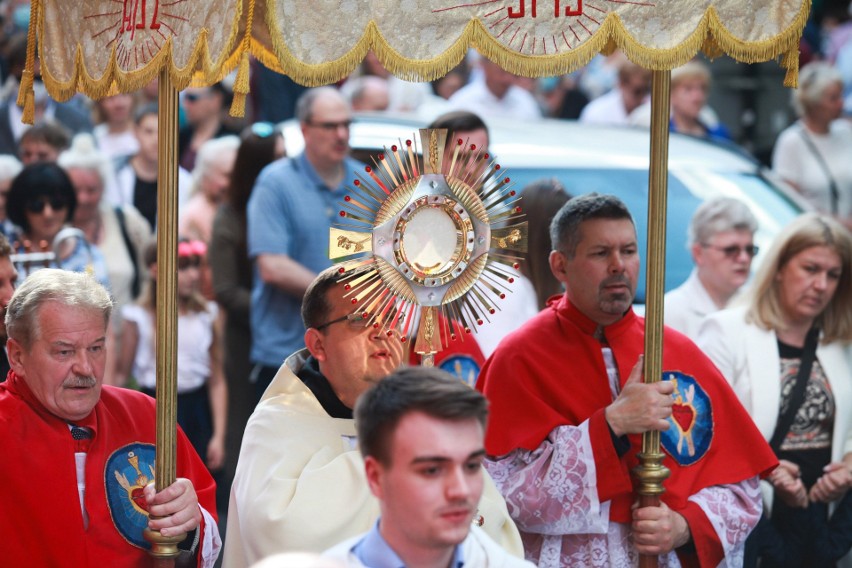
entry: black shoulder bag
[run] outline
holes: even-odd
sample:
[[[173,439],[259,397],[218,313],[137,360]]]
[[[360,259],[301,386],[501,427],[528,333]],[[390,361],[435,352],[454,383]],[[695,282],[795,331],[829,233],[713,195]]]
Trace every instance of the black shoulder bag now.
[[[818,328],[811,328],[807,335],[805,342],[798,374],[785,412],[780,416],[769,444],[773,451],[777,454],[783,441],[794,421],[796,414],[804,401],[806,389],[815,357],[819,333]]]

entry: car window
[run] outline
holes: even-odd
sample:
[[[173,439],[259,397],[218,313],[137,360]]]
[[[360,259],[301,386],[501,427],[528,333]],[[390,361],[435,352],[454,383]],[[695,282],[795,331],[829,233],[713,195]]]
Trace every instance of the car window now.
[[[756,242],[765,252],[773,236],[799,213],[798,207],[758,174],[705,172],[686,172],[669,172],[667,208],[665,290],[669,291],[684,282],[693,268],[691,255],[686,246],[688,225],[693,213],[702,201],[716,195],[728,195],[748,203],[758,220],[760,228],[756,236]],[[646,169],[574,168],[513,168],[507,172],[518,191],[531,182],[544,178],[557,178],[572,195],[593,192],[614,194],[623,200],[634,216],[642,261],[636,297],[636,303],[645,303],[645,268],[647,243],[648,173]],[[759,255],[752,267],[757,267],[760,260]]]

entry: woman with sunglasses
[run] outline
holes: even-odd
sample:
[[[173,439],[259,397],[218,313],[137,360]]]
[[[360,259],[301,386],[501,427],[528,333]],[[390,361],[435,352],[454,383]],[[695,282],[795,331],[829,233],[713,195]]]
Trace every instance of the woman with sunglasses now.
[[[758,228],[758,223],[749,206],[743,201],[728,196],[719,196],[707,200],[696,209],[692,216],[688,227],[686,248],[690,251],[694,267],[686,280],[676,288],[666,293],[664,299],[664,323],[695,341],[701,324],[708,315],[732,305],[749,279],[753,260],[759,250],[754,243],[754,235]]]
[[[757,555],[763,556],[762,566],[830,566],[846,553],[852,543],[852,530],[835,527],[840,518],[851,524],[852,494],[846,494],[852,483],[852,281],[852,235],[831,216],[808,213],[797,218],[777,236],[761,266],[748,293],[746,305],[714,313],[705,320],[700,329],[697,343],[718,366],[782,463],[763,483],[766,521],[757,527],[746,546],[746,566],[753,565]]]
[[[69,228],[77,206],[76,194],[70,178],[61,167],[53,163],[40,162],[25,167],[12,182],[7,199],[7,213],[10,220],[21,229],[17,237],[11,240],[17,253],[57,252],[53,259],[16,262],[20,281],[29,273],[43,267],[52,267],[79,272],[90,271],[97,281],[109,289],[110,285],[106,264],[102,253],[93,243],[89,243],[80,232],[64,232],[69,238],[56,238],[63,229]]]

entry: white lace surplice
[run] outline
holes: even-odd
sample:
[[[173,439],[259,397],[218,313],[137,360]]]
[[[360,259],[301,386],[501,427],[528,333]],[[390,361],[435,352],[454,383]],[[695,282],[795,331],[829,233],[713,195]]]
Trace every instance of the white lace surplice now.
[[[597,494],[595,464],[587,421],[578,426],[559,426],[533,451],[518,449],[498,459],[486,459],[486,468],[506,500],[509,511],[521,533],[527,558],[542,568],[575,566],[630,567],[638,565],[638,555],[630,539],[630,527],[626,524],[609,522],[609,502],[600,503]],[[737,484],[715,486],[704,489],[689,498],[704,511],[715,530],[724,550],[725,558],[719,565],[732,568],[741,566],[745,538],[756,524],[762,509],[758,478],[754,477]],[[672,552],[660,557],[660,567],[680,567],[676,553]]]

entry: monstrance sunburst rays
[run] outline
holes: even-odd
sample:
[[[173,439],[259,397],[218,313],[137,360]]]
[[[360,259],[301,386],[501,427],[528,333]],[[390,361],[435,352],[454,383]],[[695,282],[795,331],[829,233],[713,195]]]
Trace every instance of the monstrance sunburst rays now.
[[[404,342],[414,330],[411,323],[417,320],[415,352],[430,355],[488,322],[510,290],[520,258],[517,254],[526,251],[527,229],[519,204],[520,197],[493,157],[460,138],[448,145],[446,129],[420,129],[420,152],[416,138],[383,149],[356,179],[342,206],[339,223],[330,229],[330,258],[337,260],[353,256],[339,264],[346,297],[351,299],[354,309],[367,314],[366,323],[389,334],[400,325]]]

